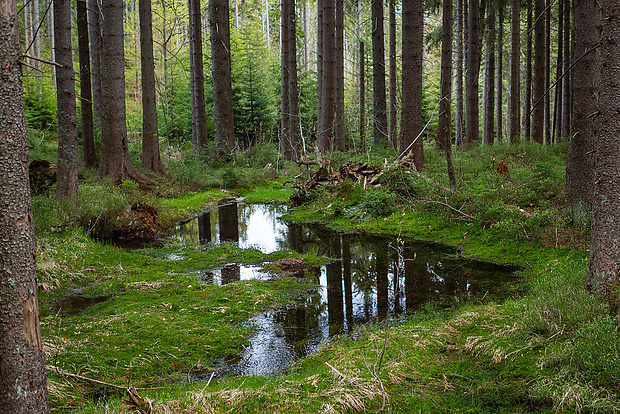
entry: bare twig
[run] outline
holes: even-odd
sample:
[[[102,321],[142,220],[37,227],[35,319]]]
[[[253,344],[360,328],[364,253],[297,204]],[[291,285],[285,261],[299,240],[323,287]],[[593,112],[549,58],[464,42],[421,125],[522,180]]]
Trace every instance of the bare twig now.
[[[428,199],[420,199],[421,201],[438,204],[445,206],[462,215],[471,219],[479,221],[479,219],[464,212],[446,203],[439,201]]]
[[[53,370],[60,376],[65,376],[82,380],[118,389],[125,391],[128,388],[114,384],[113,384],[98,380],[81,375],[71,373],[60,368],[55,366],[49,366],[48,368]]]
[[[41,62],[42,63],[43,63],[55,66],[60,68],[64,67],[62,65],[56,62],[46,60],[38,58],[28,55],[24,54],[23,57],[26,58]]]

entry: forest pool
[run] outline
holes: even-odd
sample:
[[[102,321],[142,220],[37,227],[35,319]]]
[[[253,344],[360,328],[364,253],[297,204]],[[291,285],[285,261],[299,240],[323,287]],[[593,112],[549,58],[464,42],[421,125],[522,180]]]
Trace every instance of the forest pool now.
[[[284,221],[280,217],[288,211],[286,206],[267,204],[245,204],[240,200],[229,198],[220,201],[219,206],[184,224],[178,225],[172,237],[175,242],[214,245],[224,242],[232,242],[245,249],[254,248],[266,253],[288,249],[303,253],[312,253],[334,258],[329,264],[291,273],[291,277],[305,278],[315,283],[317,288],[293,308],[269,310],[245,322],[255,331],[244,354],[235,358],[221,361],[223,367],[215,376],[227,374],[270,376],[282,370],[301,357],[316,352],[329,337],[344,333],[354,333],[355,327],[362,324],[387,318],[395,320],[404,316],[406,312],[431,304],[438,308],[452,307],[465,302],[486,299],[501,299],[517,292],[520,284],[517,273],[521,268],[462,257],[456,248],[440,244],[422,242],[393,235],[340,235],[314,226],[300,225]],[[281,277],[263,270],[261,266],[231,263],[219,268],[195,271],[197,280],[203,283],[224,284],[239,280],[258,279],[267,280],[273,277]],[[197,373],[188,377],[195,380],[209,378],[212,373]]]

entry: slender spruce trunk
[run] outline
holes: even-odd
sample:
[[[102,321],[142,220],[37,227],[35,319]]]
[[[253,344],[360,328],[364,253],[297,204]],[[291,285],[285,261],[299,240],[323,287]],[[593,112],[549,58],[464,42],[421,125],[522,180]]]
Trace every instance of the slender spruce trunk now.
[[[508,107],[509,137],[511,143],[517,142],[520,138],[520,0],[512,0],[511,25],[511,35],[510,70],[510,95]]]
[[[79,148],[77,132],[76,99],[74,80],[71,32],[71,5],[70,0],[54,0],[54,9],[55,47],[56,61],[59,65],[56,70],[58,134],[58,156],[56,178],[56,199],[61,200],[76,195],[78,191],[78,180]]]
[[[89,36],[87,16],[87,5],[86,0],[77,0],[77,7],[78,44],[79,54],[80,80],[80,97],[82,133],[82,165],[89,167],[95,165],[98,161],[94,141],[94,128],[91,79],[89,41]]]
[[[164,172],[164,168],[160,156],[158,124],[156,98],[155,68],[153,44],[151,0],[139,0],[140,33],[141,66],[143,119],[142,136],[142,166],[160,174]]]
[[[382,0],[371,0],[372,22],[372,43],[373,65],[373,134],[375,147],[378,147],[380,143],[388,137],[388,130],[386,110],[385,62],[384,27],[384,12]],[[404,0],[403,5],[403,10],[408,3],[413,0]],[[404,15],[406,11],[402,10]]]

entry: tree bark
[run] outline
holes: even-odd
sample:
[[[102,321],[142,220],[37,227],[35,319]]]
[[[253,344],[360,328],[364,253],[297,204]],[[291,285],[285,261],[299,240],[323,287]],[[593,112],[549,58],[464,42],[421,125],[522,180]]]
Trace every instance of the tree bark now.
[[[231,154],[236,145],[233,114],[231,68],[230,45],[229,10],[228,0],[209,0],[210,29],[211,41],[212,63],[213,93],[214,125],[215,142],[219,150]]]
[[[32,0],[32,16],[33,26],[32,53],[34,57],[40,59],[41,57],[41,45],[40,24],[41,26],[40,17],[40,11],[39,9],[40,5],[38,0]],[[41,67],[41,62],[35,60],[33,63],[34,68],[40,71]],[[35,71],[35,76],[40,80],[40,76],[39,72]]]
[[[290,118],[290,127],[291,143],[293,151],[293,156],[295,160],[299,159],[304,150],[302,146],[299,128],[300,124],[299,109],[299,96],[297,70],[297,29],[295,0],[290,0],[289,11],[289,30],[288,34],[289,38],[289,96]]]
[[[396,21],[395,0],[389,0],[389,80],[388,84],[389,106],[389,114],[388,118],[389,124],[389,139],[394,149],[398,151],[397,126],[397,105],[396,96],[397,90],[396,67]]]
[[[101,103],[102,90],[101,83],[101,59],[102,37],[102,13],[100,0],[88,0],[88,6],[89,34],[90,48],[92,79],[93,106],[95,121],[100,123],[102,114]]]
[[[550,109],[551,105],[550,82],[550,57],[551,41],[550,32],[551,22],[550,18],[551,14],[550,0],[545,0],[545,62],[544,81],[545,85],[544,88],[545,92],[544,99],[544,144],[547,145],[551,144],[551,113]]]
[[[562,137],[571,137],[571,76],[565,76],[562,87]],[[563,71],[568,73],[571,64],[570,53],[571,42],[570,39],[571,18],[570,13],[571,9],[570,4],[570,0],[561,0],[565,2],[564,13],[564,38],[563,45],[564,49],[563,56]]]
[[[524,116],[525,141],[531,141],[531,115],[532,93],[532,39],[533,17],[533,13],[532,0],[527,0],[527,23],[526,68],[525,93]]]
[[[588,285],[594,293],[606,296],[615,303],[617,298],[611,298],[611,294],[616,294],[619,281],[619,273],[620,249],[618,224],[620,220],[620,178],[617,173],[620,168],[620,88],[620,14],[620,3],[616,0],[603,0],[599,2],[602,12],[602,24],[600,72],[600,93],[599,97],[600,119],[600,129],[596,142],[596,153],[594,187],[594,201],[588,281]],[[580,5],[581,1],[576,4],[575,16],[577,28],[577,15],[587,5]],[[594,32],[598,24],[584,31]],[[585,1],[590,7],[594,7],[596,2]],[[597,12],[591,8],[591,14],[596,16]],[[577,49],[578,28],[575,33]],[[576,50],[578,57],[580,50]],[[579,97],[576,91],[575,98]]]
[[[317,133],[317,147],[321,153],[325,153],[329,148],[329,142],[326,138],[325,133],[325,129],[324,101],[323,94],[324,90],[323,85],[323,71],[324,49],[324,4],[326,0],[316,0],[317,8]]]
[[[151,0],[139,0],[140,30],[140,36],[142,87],[143,124],[142,133],[142,166],[149,169],[158,174],[162,174],[164,170],[160,155],[157,112],[156,99],[155,70],[153,45]]]
[[[49,413],[45,358],[41,336],[37,294],[37,279],[35,265],[35,245],[28,174],[28,152],[26,142],[27,133],[25,127],[20,47],[18,32],[17,9],[15,0],[0,0],[0,132],[0,213],[0,289],[0,386],[0,412],[14,414]]]
[[[421,135],[423,127],[422,114],[423,35],[423,3],[416,0],[404,0],[402,6],[403,20],[402,73],[402,98],[401,118],[400,153],[412,152],[415,168],[419,171],[424,169],[423,139]]]
[[[511,143],[517,142],[520,138],[520,48],[520,0],[512,0],[511,44],[510,61],[510,79],[511,77],[510,97],[508,107],[509,137]]]
[[[456,74],[455,83],[455,93],[456,97],[455,101],[455,141],[457,146],[462,145],[463,141],[463,59],[464,54],[463,23],[463,14],[464,0],[456,0],[457,9],[456,10]]]
[[[79,54],[80,78],[80,88],[81,98],[80,102],[81,110],[82,138],[82,165],[88,168],[96,164],[98,162],[94,141],[94,128],[91,86],[90,56],[89,45],[89,38],[87,14],[87,5],[86,0],[77,0],[77,7],[78,42]]]
[[[289,56],[290,51],[289,46],[289,6],[290,2],[287,0],[281,0],[281,28],[280,32],[281,60],[281,89],[280,87],[281,97],[280,144],[282,153],[285,159],[290,161],[294,159],[293,148],[291,140],[290,110],[289,75],[290,71],[289,66],[290,61]]]
[[[562,78],[563,46],[564,37],[563,32],[564,27],[563,22],[564,14],[563,10],[564,4],[564,0],[558,0],[558,21],[557,52],[556,75],[555,100],[554,109],[553,134],[553,139],[557,142],[562,141],[562,96],[563,84],[567,79]]]
[[[495,135],[495,121],[494,116],[495,112],[495,47],[496,43],[495,22],[495,13],[493,8],[489,7],[487,17],[487,33],[485,53],[485,64],[483,94],[483,126],[482,143],[487,145],[494,143]]]
[[[441,98],[439,112],[439,120],[437,141],[445,151],[450,188],[453,194],[456,190],[456,181],[452,157],[451,109],[452,69],[453,18],[453,0],[443,0],[442,35],[442,54],[441,77]]]
[[[319,150],[323,153],[333,150],[334,140],[335,104],[335,97],[334,95],[336,79],[335,74],[336,58],[335,51],[335,0],[321,0],[322,10],[321,9],[322,23],[321,27],[322,35],[322,44],[321,48],[323,56],[322,60],[321,79],[321,87],[320,96],[322,101],[319,105],[322,109],[321,117],[318,122],[319,128],[318,134]]]
[[[382,0],[371,0],[372,22],[372,38],[373,60],[373,134],[375,147],[378,147],[380,143],[388,137],[388,129],[386,111],[385,63],[384,26],[384,13]],[[407,3],[413,0],[404,0],[403,9],[405,8]],[[402,10],[404,15],[406,11]]]
[[[335,99],[335,124],[334,133],[335,149],[339,151],[345,151],[346,147],[345,136],[345,119],[344,114],[345,110],[344,103],[344,25],[344,7],[343,0],[335,0],[335,61],[336,69],[335,90],[336,94]]]
[[[60,66],[56,69],[58,134],[58,152],[56,190],[55,196],[57,201],[78,194],[78,178],[79,148],[77,132],[76,105],[71,38],[71,5],[70,0],[54,0],[54,16],[56,61]]]
[[[504,12],[503,5],[499,5],[498,14],[497,47],[496,76],[496,82],[495,89],[496,95],[495,99],[496,109],[496,134],[498,143],[503,141],[503,60],[503,34]]]
[[[102,26],[103,34],[102,39],[101,62],[102,67],[101,76],[101,83],[106,86],[102,91],[102,127],[100,173],[101,177],[109,177],[118,182],[129,179],[138,182],[149,183],[153,181],[136,170],[129,157],[126,124],[125,88],[125,65],[118,62],[124,62],[123,0],[107,0],[102,6]]]
[[[364,42],[360,40],[359,45],[359,116],[359,128],[361,147],[362,154],[365,154],[367,150],[366,139],[366,126],[365,103],[365,59]]]
[[[534,16],[535,20],[534,29],[534,87],[533,104],[534,106],[532,119],[533,129],[532,133],[534,142],[544,144],[544,102],[545,84],[544,80],[545,76],[545,32],[544,5],[544,0],[535,0],[535,9]]]
[[[464,145],[469,146],[475,141],[479,140],[479,95],[480,41],[480,4],[479,0],[469,0],[468,25],[468,41],[466,54],[465,97],[465,128]]]
[[[202,20],[200,4],[200,0],[189,0],[189,24],[190,62],[190,66],[192,110],[192,143],[197,156],[206,144],[208,134],[207,130],[204,88],[204,71],[202,41]],[[209,8],[211,8],[211,2],[209,2]]]
[[[592,51],[600,41],[601,37],[600,9],[597,0],[580,0],[575,3],[575,53],[578,58],[584,56],[574,65],[574,91],[573,128],[574,134],[569,147],[566,170],[566,207],[576,221],[587,222],[592,211],[592,204],[594,200],[595,161],[608,154],[590,152],[597,146],[597,137],[599,133],[600,118],[596,115],[601,107],[599,101],[599,91],[601,71],[600,62],[601,55],[598,50]]]

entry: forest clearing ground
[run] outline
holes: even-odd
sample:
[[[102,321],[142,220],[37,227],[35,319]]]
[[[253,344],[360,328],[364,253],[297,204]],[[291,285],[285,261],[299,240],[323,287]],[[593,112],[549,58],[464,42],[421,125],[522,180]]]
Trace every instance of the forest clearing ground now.
[[[455,309],[439,309],[431,304],[411,314],[399,325],[368,324],[353,335],[331,339],[319,352],[296,363],[289,371],[270,378],[247,377],[214,379],[206,383],[160,382],[174,373],[186,373],[206,360],[196,360],[194,355],[226,355],[240,350],[249,332],[239,324],[252,314],[303,295],[308,286],[283,278],[268,282],[237,282],[224,286],[198,286],[182,267],[212,266],[229,261],[253,263],[284,258],[320,262],[320,258],[299,256],[289,252],[267,258],[255,251],[245,251],[226,245],[216,249],[172,248],[127,251],[89,239],[82,230],[70,230],[71,209],[61,206],[60,223],[51,218],[59,206],[42,197],[35,198],[35,220],[42,227],[61,229],[38,234],[42,324],[49,364],[119,385],[157,385],[152,389],[137,389],[140,395],[154,401],[155,412],[353,412],[390,407],[393,412],[552,412],[557,411],[620,412],[617,385],[620,381],[620,344],[613,317],[607,305],[585,292],[587,232],[585,226],[573,223],[562,210],[564,146],[541,149],[528,144],[480,149],[459,155],[455,163],[460,179],[459,193],[451,199],[445,193],[442,155],[429,148],[424,175],[395,169],[378,187],[364,189],[358,184],[345,182],[338,187],[319,187],[306,205],[294,210],[287,218],[300,222],[316,222],[341,232],[395,234],[461,246],[464,255],[525,266],[523,287],[501,305],[486,299]],[[91,384],[51,374],[50,391],[55,408],[97,413],[134,412],[115,390],[100,389],[93,395]],[[181,192],[154,202],[166,224],[187,216],[224,194],[219,189],[202,192]],[[56,315],[52,302],[62,293],[75,288],[89,295],[112,295],[112,299],[94,306],[86,314],[68,318]],[[132,188],[95,187],[82,190],[90,216],[97,217],[102,210],[101,201],[117,206],[143,196]],[[291,166],[289,175],[242,193],[254,201],[284,200],[292,193],[282,183],[297,173]],[[503,159],[510,170],[511,182],[497,174],[493,163],[485,160]],[[241,169],[228,171],[226,177],[244,180],[249,175]],[[172,252],[181,253],[181,261],[163,260]],[[384,351],[381,367],[376,361]],[[233,339],[223,345],[221,337]]]

